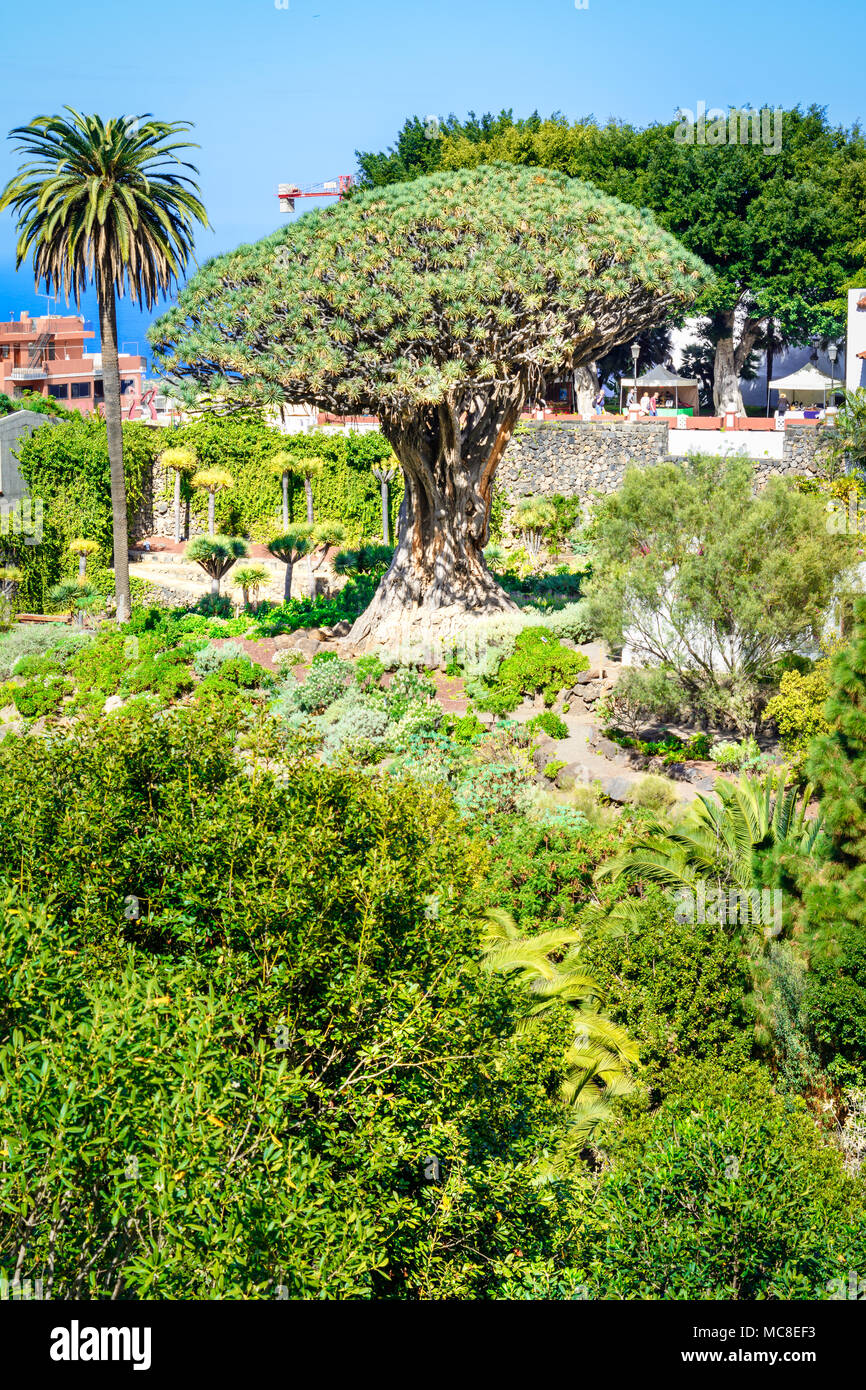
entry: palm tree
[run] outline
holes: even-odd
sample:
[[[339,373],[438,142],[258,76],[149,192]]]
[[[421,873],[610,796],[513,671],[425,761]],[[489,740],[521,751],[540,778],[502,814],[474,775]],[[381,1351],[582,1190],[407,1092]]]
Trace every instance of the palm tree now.
[[[656,820],[621,853],[603,864],[596,873],[596,879],[651,880],[673,890],[688,889],[708,880],[716,887],[750,890],[756,887],[756,854],[774,848],[812,856],[821,832],[821,818],[807,820],[806,811],[813,789],[806,786],[799,805],[797,788],[785,786],[772,771],[762,779],[746,775],[736,783],[721,779],[715,783],[715,796],[700,794],[675,826]]]
[[[68,116],[40,116],[9,134],[18,142],[17,151],[31,159],[0,193],[0,210],[11,207],[17,217],[16,269],[32,253],[37,290],[42,282],[48,292],[62,292],[80,306],[81,292],[95,281],[99,315],[106,428],[110,467],[117,619],[122,622],[130,612],[128,541],[115,297],[128,287],[132,300],[150,310],[183,274],[192,252],[194,223],[209,225],[196,183],[178,169],[196,169],[177,156],[192,146],[177,136],[191,128],[188,122],[162,122],[147,114],[138,119],[85,116],[67,106]]]
[[[312,529],[309,525],[299,524],[287,529],[286,533],[271,540],[268,544],[269,552],[286,565],[284,592],[284,602],[289,603],[291,596],[291,589],[294,564],[308,552]]]
[[[215,496],[218,491],[230,488],[235,484],[232,475],[226,470],[218,468],[200,470],[191,479],[191,487],[206,491],[208,495],[208,532],[212,538],[215,534]]]
[[[174,472],[175,541],[179,543],[182,538],[181,513],[181,485],[182,477],[188,477],[195,471],[196,461],[194,451],[186,446],[165,449],[160,457],[160,461],[165,469]]]
[[[499,908],[486,912],[487,926],[484,943],[484,967],[493,974],[513,974],[529,991],[534,1001],[527,1004],[516,1031],[520,1034],[532,1028],[542,1015],[562,1003],[572,1009],[575,1037],[565,1053],[565,1073],[561,1088],[561,1099],[572,1111],[566,1148],[549,1166],[547,1177],[561,1174],[610,1112],[610,1099],[635,1089],[630,1069],[639,1063],[638,1047],[625,1031],[599,1011],[605,999],[601,987],[580,969],[578,949],[581,933],[559,928],[530,937],[522,936],[512,916]]]
[[[205,572],[211,580],[211,593],[219,596],[221,580],[235,564],[238,559],[245,558],[249,552],[247,543],[244,539],[217,535],[197,536],[188,545],[185,552],[185,558],[197,563]]]

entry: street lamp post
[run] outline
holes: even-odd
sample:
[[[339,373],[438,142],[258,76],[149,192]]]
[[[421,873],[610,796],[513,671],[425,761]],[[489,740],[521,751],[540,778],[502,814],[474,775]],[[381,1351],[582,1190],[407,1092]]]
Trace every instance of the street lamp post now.
[[[838,347],[835,343],[831,343],[828,348],[828,354],[831,364],[831,406],[835,406],[835,365],[838,355]]]
[[[632,344],[630,349],[633,362],[633,383],[635,394],[635,400],[637,403],[637,368],[640,352],[639,344],[636,342]]]

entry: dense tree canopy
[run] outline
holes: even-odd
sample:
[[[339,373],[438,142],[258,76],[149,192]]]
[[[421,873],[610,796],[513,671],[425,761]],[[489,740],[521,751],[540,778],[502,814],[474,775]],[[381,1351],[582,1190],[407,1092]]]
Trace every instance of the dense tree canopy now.
[[[843,325],[842,287],[862,272],[866,234],[866,145],[860,132],[832,126],[822,109],[781,111],[778,124],[779,149],[767,154],[765,142],[735,143],[703,144],[676,141],[677,122],[654,123],[642,130],[615,121],[601,127],[590,119],[570,123],[561,115],[515,119],[510,112],[435,123],[414,118],[405,123],[392,150],[378,154],[358,152],[362,183],[376,186],[427,174],[430,169],[466,168],[501,158],[527,167],[542,165],[588,181],[631,204],[650,209],[661,224],[715,271],[715,279],[698,307],[708,312],[716,357],[715,397],[736,392],[736,378],[771,322],[784,340],[802,344],[814,336],[839,335]]]
[[[167,370],[219,395],[223,403],[309,401],[339,412],[374,410],[407,478],[397,555],[377,598],[378,617],[401,610],[449,610],[453,617],[505,607],[508,602],[483,565],[493,476],[522,406],[545,372],[586,362],[689,303],[708,281],[705,267],[655,224],[652,218],[558,172],[500,165],[433,175],[415,183],[369,191],[332,209],[302,218],[285,231],[212,261],[198,273],[152,332],[152,341]]]

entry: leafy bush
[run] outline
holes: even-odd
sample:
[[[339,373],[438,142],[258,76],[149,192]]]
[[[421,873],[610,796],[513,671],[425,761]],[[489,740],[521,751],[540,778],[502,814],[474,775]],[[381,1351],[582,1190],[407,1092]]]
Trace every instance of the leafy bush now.
[[[564,760],[553,760],[546,764],[543,770],[543,776],[549,780],[554,780],[561,769],[567,765]]]
[[[609,692],[598,702],[597,711],[604,723],[624,728],[634,737],[640,728],[659,719],[675,719],[686,702],[685,692],[674,674],[661,667],[637,668],[628,666],[621,673],[613,690]]]
[[[450,737],[458,744],[470,745],[486,733],[485,727],[473,711],[468,710],[466,714],[454,720],[450,730]]]
[[[830,692],[829,680],[831,661],[824,660],[817,663],[811,672],[803,673],[797,670],[788,670],[781,677],[779,692],[768,702],[763,716],[776,722],[783,749],[796,775],[802,776],[806,756],[813,738],[830,731],[823,711]]]
[[[569,734],[568,728],[564,721],[552,711],[545,710],[527,722],[527,727],[531,729],[539,729],[551,738],[559,740],[567,738]]]
[[[543,627],[529,627],[520,632],[516,639],[513,653],[501,663],[494,681],[487,683],[487,689],[476,701],[479,707],[498,713],[507,713],[519,704],[523,696],[543,692],[545,705],[552,705],[560,691],[571,686],[580,672],[588,669],[589,661],[585,655],[565,647]]]
[[[188,706],[167,713],[127,708],[62,740],[34,740],[25,759],[14,736],[0,741],[0,877],[20,884],[33,901],[54,893],[52,914],[20,897],[0,904],[0,1103],[5,1113],[4,1145],[16,1158],[0,1165],[0,1249],[24,1251],[24,1273],[54,1267],[51,1297],[265,1299],[282,1289],[292,1298],[490,1298],[527,1268],[566,1267],[576,1256],[578,1185],[569,1178],[543,1192],[532,1181],[538,1147],[556,1141],[565,1117],[547,1078],[561,1067],[561,1040],[513,1038],[515,985],[479,969],[477,922],[462,906],[479,869],[479,851],[443,789],[290,762],[276,779],[261,763],[281,750],[266,737],[236,752],[236,721],[217,708]],[[432,1153],[439,1163],[435,1182],[424,1165]]]
[[[436,686],[432,681],[421,675],[412,667],[399,667],[393,674],[386,691],[387,705],[389,718],[396,721],[401,720],[412,704],[428,702],[436,698]]]
[[[196,652],[193,662],[193,668],[199,676],[203,677],[219,672],[220,668],[227,662],[239,660],[245,657],[244,649],[237,643],[230,641],[218,647],[210,643]]]
[[[632,804],[661,815],[670,810],[678,799],[676,790],[672,783],[664,777],[654,776],[644,776],[636,783],[630,794],[629,799]]]
[[[56,712],[64,696],[72,692],[71,682],[59,674],[54,675],[37,676],[20,686],[11,685],[6,688],[19,714],[26,718],[39,718]]]
[[[389,736],[389,720],[387,711],[382,704],[373,702],[354,691],[332,703],[318,722],[320,729],[324,731],[324,750],[326,757],[338,751],[343,751],[363,762],[372,760],[387,745]]]
[[[826,1299],[846,1285],[848,1269],[862,1269],[864,1252],[862,1187],[844,1173],[839,1152],[822,1140],[802,1101],[774,1094],[766,1072],[754,1064],[743,1064],[738,1073],[712,1062],[678,1067],[676,1089],[656,1113],[631,1119],[616,1139],[612,1160],[600,1183],[583,1236],[585,1243],[579,1266],[591,1299],[798,1300]]]
[[[771,766],[772,760],[762,752],[754,739],[750,737],[740,742],[720,741],[710,748],[710,757],[722,771],[762,772]]]
[[[17,663],[26,657],[46,655],[52,652],[60,665],[64,665],[77,652],[89,645],[93,640],[92,634],[75,631],[52,623],[38,626],[20,625],[0,636],[0,680],[17,673]]]
[[[322,661],[314,660],[303,683],[293,685],[291,697],[296,707],[301,711],[318,714],[345,694],[347,687],[354,684],[355,676],[353,664],[335,657]],[[294,683],[294,677],[289,674],[288,679]]]

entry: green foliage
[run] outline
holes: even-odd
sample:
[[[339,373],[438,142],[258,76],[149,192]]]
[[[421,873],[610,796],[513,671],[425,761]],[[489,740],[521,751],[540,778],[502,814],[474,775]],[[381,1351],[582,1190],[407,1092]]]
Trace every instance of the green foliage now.
[[[635,805],[659,815],[669,812],[678,799],[676,789],[670,781],[662,776],[644,776],[635,784],[629,799]]]
[[[722,771],[761,772],[769,769],[772,760],[762,753],[755,739],[751,737],[738,742],[726,741],[718,742],[711,747],[709,756]]]
[[[682,464],[667,463],[627,471],[621,491],[600,501],[596,513],[591,596],[597,605],[603,634],[615,646],[627,639],[642,663],[672,670],[693,709],[712,719],[730,720],[745,734],[755,732],[771,666],[781,657],[807,640],[819,641],[840,586],[856,561],[852,538],[828,533],[821,501],[798,492],[782,479],[771,479],[764,491],[754,496],[751,464],[743,460],[693,457]]]
[[[454,720],[450,730],[450,737],[458,744],[470,745],[485,734],[485,727],[473,711],[468,710],[466,714]]]
[[[131,707],[64,740],[35,740],[25,759],[14,739],[0,741],[0,798],[5,809],[0,871],[34,899],[53,893],[51,913],[17,898],[0,907],[0,1101],[8,1118],[0,1176],[0,1247],[24,1251],[24,1272],[44,1270],[53,1249],[53,1297],[273,1298],[281,1285],[290,1297],[480,1298],[494,1296],[526,1267],[561,1270],[574,1261],[575,1183],[568,1177],[542,1193],[532,1181],[539,1142],[557,1144],[564,1112],[545,1082],[561,1070],[561,1044],[542,1033],[514,1039],[514,985],[479,968],[477,927],[461,907],[478,868],[478,853],[445,792],[398,777],[382,787],[365,775],[287,762],[277,780],[260,762],[280,752],[265,740],[237,756],[235,721],[208,704],[160,716]],[[432,1153],[441,1165],[434,1181],[423,1165]]]
[[[564,721],[551,710],[545,710],[527,722],[527,728],[538,729],[551,738],[559,740],[567,738],[569,734],[568,728]]]
[[[595,342],[597,315],[611,312],[625,328],[639,299],[642,321],[652,321],[687,303],[707,281],[705,267],[653,224],[651,218],[559,173],[499,164],[453,174],[434,174],[412,184],[361,193],[324,212],[316,211],[270,237],[212,261],[182,290],[177,303],[150,331],[154,351],[167,371],[237,403],[309,401],[340,413],[385,409],[405,416],[488,386],[510,369],[517,376],[513,331],[520,323],[520,362],[531,344],[535,369],[560,369],[564,358]],[[447,230],[438,225],[443,204],[450,208]],[[502,283],[513,287],[503,300]]]
[[[10,398],[6,393],[0,393],[0,416],[6,415],[24,410],[64,419],[80,418],[79,412],[71,411],[51,396],[44,396],[37,392],[25,388],[16,398]]]
[[[655,1114],[635,1117],[618,1136],[612,1163],[601,1182],[582,1232],[583,1247],[579,1265],[590,1298],[684,1300],[826,1299],[849,1270],[862,1268],[864,1218],[862,1186],[844,1174],[839,1152],[822,1140],[801,1102],[774,1094],[766,1073],[752,1063],[735,1068],[709,1061],[679,1067],[676,1088]]]
[[[626,667],[621,673],[614,688],[598,702],[597,712],[604,723],[625,728],[633,737],[643,726],[656,720],[675,719],[687,700],[687,695],[681,683],[672,672],[660,666],[652,667]]]
[[[245,656],[244,649],[238,644],[228,640],[218,647],[214,643],[209,643],[196,652],[193,661],[193,668],[200,677],[205,677],[219,671],[225,663],[241,659]]]
[[[570,687],[580,672],[589,668],[589,661],[585,655],[564,647],[545,627],[528,627],[516,637],[513,653],[502,662],[494,679],[486,681],[480,695],[475,696],[478,707],[501,715],[514,709],[523,697],[543,693],[545,705],[551,706],[561,691]]]
[[[6,537],[3,545],[24,573],[20,596],[22,606],[33,612],[45,612],[48,606],[48,590],[61,580],[77,575],[77,562],[68,550],[70,542],[84,533],[98,543],[98,551],[88,565],[88,579],[104,593],[113,590],[113,579],[107,572],[113,553],[109,458],[104,420],[74,412],[62,426],[43,426],[17,444],[21,472],[33,497],[43,500],[43,537],[39,546],[24,545],[25,537]],[[141,423],[124,423],[122,429],[128,514],[134,517],[142,506],[149,477],[161,444],[157,433]]]
[[[355,680],[353,663],[336,658],[322,662],[315,659],[302,684],[295,683],[291,691],[291,699],[297,709],[310,713],[320,713],[342,696]],[[288,680],[294,683],[294,677],[289,675]]]
[[[52,624],[38,625],[18,625],[6,634],[0,634],[0,679],[7,678],[16,672],[18,663],[29,657],[48,655],[62,668],[65,663],[74,653],[87,646],[93,640],[90,634],[75,632],[67,627]]]
[[[70,694],[72,690],[71,683],[60,674],[47,674],[33,677],[20,686],[8,685],[7,690],[19,714],[28,719],[41,717],[56,713],[64,696]]]
[[[554,781],[558,773],[567,764],[562,760],[553,760],[546,764],[543,770],[543,776],[549,780]]]
[[[768,703],[764,712],[765,718],[775,721],[784,751],[796,775],[803,776],[806,758],[812,739],[829,732],[829,726],[824,713],[824,706],[830,692],[830,660],[825,659],[816,663],[812,671],[804,673],[797,670],[788,670],[782,674],[778,693]]]

